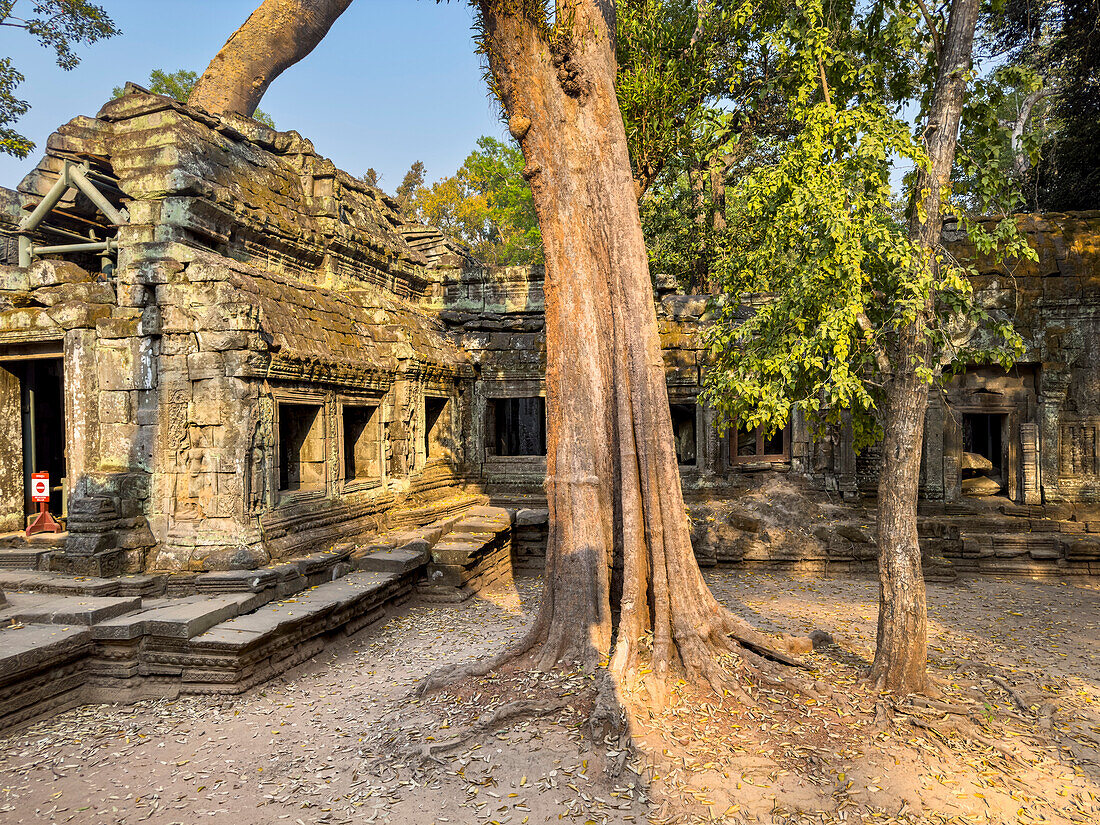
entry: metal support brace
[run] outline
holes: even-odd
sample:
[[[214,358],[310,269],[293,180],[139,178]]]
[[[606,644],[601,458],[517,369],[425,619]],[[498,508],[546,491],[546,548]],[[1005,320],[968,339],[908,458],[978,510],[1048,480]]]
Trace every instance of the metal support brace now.
[[[36,254],[56,254],[76,252],[109,252],[117,248],[110,240],[80,244],[34,247],[31,235],[71,188],[77,189],[90,199],[112,224],[119,226],[128,223],[128,215],[125,210],[117,210],[85,175],[90,171],[86,164],[79,167],[66,160],[58,179],[31,213],[22,220],[18,228],[19,238],[19,267],[28,268]]]

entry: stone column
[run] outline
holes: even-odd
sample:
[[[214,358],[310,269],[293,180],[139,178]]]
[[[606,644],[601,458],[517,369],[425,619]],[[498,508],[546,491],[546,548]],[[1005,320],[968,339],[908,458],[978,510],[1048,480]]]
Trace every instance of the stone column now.
[[[1059,459],[1060,453],[1062,407],[1065,401],[1070,375],[1057,371],[1057,365],[1044,365],[1040,381],[1040,394],[1038,406],[1038,456],[1040,497],[1043,501],[1057,498],[1057,488],[1060,477]]]
[[[1021,423],[1020,428],[1020,434],[1022,458],[1021,464],[1023,503],[1029,505],[1038,505],[1042,503],[1041,488],[1041,477],[1039,455],[1039,426],[1034,423]]]
[[[12,532],[24,528],[24,475],[22,445],[22,422],[20,398],[20,382],[18,376],[0,367],[0,532]]]
[[[922,497],[929,500],[943,500],[945,496],[944,418],[945,414],[942,396],[937,394],[930,397],[925,419],[925,432],[923,444],[922,479],[923,484]]]

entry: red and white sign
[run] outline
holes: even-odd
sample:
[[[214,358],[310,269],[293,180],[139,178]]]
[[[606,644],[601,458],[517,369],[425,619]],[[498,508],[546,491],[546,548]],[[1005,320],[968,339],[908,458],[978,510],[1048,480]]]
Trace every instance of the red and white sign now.
[[[49,474],[45,472],[32,473],[31,480],[31,495],[33,503],[44,502],[48,503],[50,500],[50,489]]]

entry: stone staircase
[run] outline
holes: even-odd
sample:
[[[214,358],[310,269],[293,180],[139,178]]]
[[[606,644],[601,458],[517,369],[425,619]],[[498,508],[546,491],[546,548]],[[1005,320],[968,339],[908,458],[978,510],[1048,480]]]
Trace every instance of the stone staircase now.
[[[432,548],[430,562],[427,568],[427,580],[418,587],[419,593],[426,599],[437,602],[461,602],[478,592],[512,585],[512,512],[502,508],[483,506],[469,509]]]
[[[362,542],[351,542],[263,569],[112,578],[74,577],[32,569],[0,569],[0,592],[7,592],[8,603],[0,606],[0,731],[83,703],[129,701],[192,694],[230,694],[243,692],[311,658],[334,640],[363,629],[417,593],[434,601],[459,602],[486,588],[511,584],[513,513],[501,508],[475,506],[421,528],[393,531]]]

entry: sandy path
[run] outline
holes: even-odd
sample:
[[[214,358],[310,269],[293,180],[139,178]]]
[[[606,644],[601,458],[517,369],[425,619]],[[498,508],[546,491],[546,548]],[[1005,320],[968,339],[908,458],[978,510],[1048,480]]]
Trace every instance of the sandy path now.
[[[592,748],[575,728],[552,719],[522,723],[446,756],[434,771],[394,766],[387,743],[394,735],[444,740],[450,732],[440,710],[405,699],[410,685],[435,667],[497,650],[521,632],[537,599],[538,579],[520,579],[519,592],[455,607],[412,604],[385,622],[337,644],[310,662],[267,685],[237,698],[194,697],[128,706],[93,706],[66,713],[0,740],[0,820],[6,825],[36,822],[179,823],[428,823],[643,822],[652,811],[645,802],[641,779],[628,770],[614,783],[604,775],[605,751]],[[708,782],[725,786],[723,803],[744,801],[728,821],[757,817],[764,821],[1027,822],[1059,805],[1086,818],[1064,820],[1100,822],[1100,759],[1100,590],[1088,585],[983,581],[930,587],[934,672],[974,691],[980,679],[966,668],[993,665],[1014,684],[1056,697],[1052,734],[1059,742],[1039,755],[1043,764],[1026,774],[1035,803],[1019,801],[1020,814],[987,804],[1006,770],[991,759],[957,755],[940,744],[887,743],[845,752],[809,779],[740,763],[736,777],[712,769]],[[717,595],[774,630],[831,629],[845,650],[866,658],[873,646],[876,586],[872,580],[805,581],[733,571],[709,571]],[[731,806],[694,805],[671,814],[706,821]],[[1012,700],[1002,692],[1000,712],[1013,712]],[[1007,784],[1002,797],[1017,801]]]

